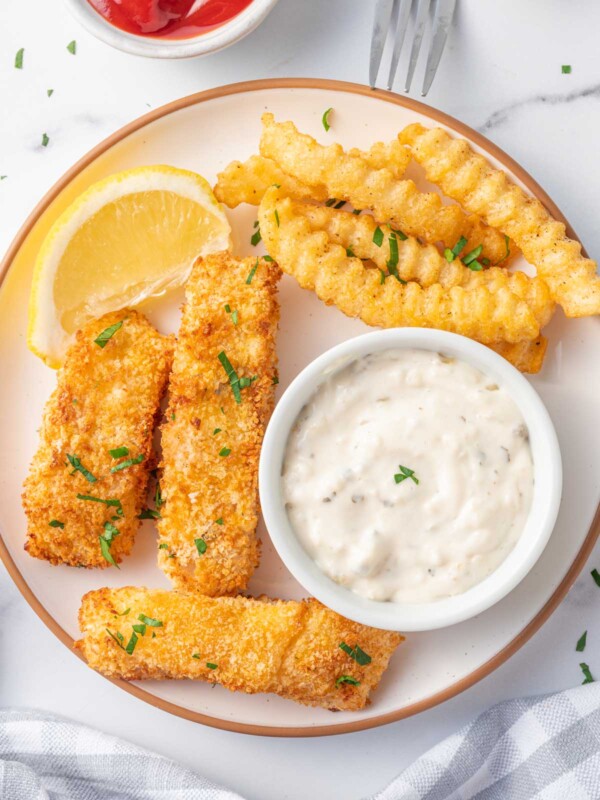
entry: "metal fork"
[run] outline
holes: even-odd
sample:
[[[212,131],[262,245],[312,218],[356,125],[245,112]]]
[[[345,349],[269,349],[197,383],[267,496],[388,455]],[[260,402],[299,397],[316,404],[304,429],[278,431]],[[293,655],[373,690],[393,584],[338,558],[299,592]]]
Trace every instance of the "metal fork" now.
[[[433,81],[444,49],[449,29],[454,15],[456,0],[376,0],[374,22],[371,46],[369,80],[371,87],[375,88],[386,40],[391,36],[394,41],[387,84],[387,90],[391,89],[394,81],[412,9],[416,7],[413,34],[413,39],[404,91],[409,92],[420,50],[431,6],[435,2],[432,27],[432,32],[421,95],[425,96],[429,90]]]

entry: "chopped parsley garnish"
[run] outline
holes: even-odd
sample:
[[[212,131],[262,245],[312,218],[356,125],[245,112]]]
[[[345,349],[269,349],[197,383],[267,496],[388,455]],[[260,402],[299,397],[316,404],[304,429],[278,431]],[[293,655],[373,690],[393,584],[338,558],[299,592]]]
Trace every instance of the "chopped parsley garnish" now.
[[[380,284],[384,284],[386,279],[389,276],[381,269],[379,269],[380,275]]]
[[[231,451],[231,449],[226,447],[223,447],[219,452],[219,456],[224,457],[226,457],[230,455]]]
[[[24,48],[20,48],[17,52],[15,56],[14,67],[17,69],[23,69]]]
[[[419,479],[415,475],[414,471],[404,466],[399,465],[400,472],[395,474],[394,477],[395,483],[398,484],[409,478],[416,484],[419,485]]]
[[[119,531],[112,523],[108,521],[104,523],[104,532],[99,536],[99,540],[102,554],[106,561],[119,568],[112,555],[110,549],[112,543],[115,537],[119,535]]]
[[[275,208],[274,215],[277,227],[280,227],[280,222],[278,212],[277,208],[276,210]]]
[[[203,555],[206,551],[207,550],[207,546],[206,541],[202,538],[195,538],[194,541],[196,547],[199,554],[199,555]]]
[[[581,636],[578,640],[575,648],[577,652],[582,652],[585,650],[587,638],[587,629]]]
[[[595,568],[593,569],[592,569],[590,574],[591,574],[595,582],[599,587],[600,585],[600,574],[596,568]]]
[[[584,679],[581,685],[589,683],[596,681],[595,680],[592,675],[588,665],[583,662],[579,665],[584,677]]]
[[[481,254],[483,249],[483,245],[481,244],[475,248],[465,255],[462,261],[465,266],[469,266],[478,259]]]
[[[330,207],[334,206],[337,201],[337,198],[330,198],[325,202],[325,206]]]
[[[130,639],[125,648],[125,650],[129,655],[133,654],[135,648],[138,640],[138,638],[134,630],[131,635]]]
[[[251,385],[254,381],[256,381],[258,376],[255,376],[251,377],[242,377],[239,381],[240,390],[241,389],[246,388]]]
[[[232,366],[224,351],[222,351],[218,354],[218,358],[222,365],[228,377],[235,399],[238,404],[242,402],[241,394],[241,390],[248,387],[256,380],[258,376],[239,378],[236,371]]]
[[[163,622],[159,620],[145,616],[144,614],[138,614],[138,620],[143,623],[151,627],[163,627]]]
[[[340,686],[341,684],[360,685],[360,681],[350,676],[346,675],[340,675],[336,680],[336,686]]]
[[[112,467],[110,470],[111,473],[115,473],[119,471],[123,470],[140,463],[144,460],[144,455],[140,453],[137,457],[128,459]]]
[[[272,385],[278,385],[279,383],[279,377],[278,375],[274,375],[272,379]]]
[[[257,258],[255,263],[247,277],[245,283],[248,285],[250,285],[258,267],[259,263],[259,259]]]
[[[135,632],[140,634],[143,636],[145,635],[147,627],[145,624],[132,624],[132,627]]]
[[[160,482],[157,481],[155,489],[154,498],[154,502],[157,509],[160,509],[163,504],[162,491],[161,492]]]
[[[360,648],[358,644],[353,648],[352,648],[344,642],[339,643],[339,647],[361,666],[371,663],[371,657],[367,654]]]
[[[53,519],[48,523],[50,527],[64,529],[66,524],[62,522],[55,519]]]
[[[48,146],[50,140],[48,135],[44,132],[42,136],[42,140],[41,143],[43,147],[47,147],[47,144]]]
[[[220,428],[215,428],[213,432],[213,435],[216,435],[222,431],[222,429]]]
[[[224,523],[223,518],[221,517],[215,520],[215,524],[221,525],[221,527]]]
[[[95,483],[97,479],[83,466],[79,458],[75,455],[67,454],[67,458],[69,462],[73,468],[73,473],[78,471],[85,477],[87,481],[91,483]]]
[[[256,222],[255,225],[256,230],[255,231],[251,237],[251,244],[256,247],[261,240],[261,234],[260,229],[258,226],[258,222]]]
[[[381,247],[383,242],[384,236],[383,232],[379,226],[377,226],[374,232],[372,241],[376,246]]]
[[[107,627],[106,632],[111,636],[120,648],[124,650],[125,648],[123,644],[124,640],[123,635],[119,632],[115,633],[111,632]]]
[[[399,229],[393,229],[390,224],[390,227],[389,225],[391,231],[396,234],[401,241],[405,241],[409,238],[408,237],[404,232]]]
[[[51,97],[54,92],[54,89],[48,89],[47,92],[47,96],[50,97]]]
[[[112,458],[116,459],[129,455],[129,448],[122,446],[124,447],[119,447],[114,449],[110,449],[109,452]]]
[[[387,262],[387,266],[390,273],[397,276],[397,265],[399,261],[398,244],[397,238],[395,233],[391,232],[389,236],[389,241],[390,257]]]
[[[108,507],[115,507],[118,516],[123,516],[123,511],[121,501],[118,499],[104,499],[89,495],[81,494],[76,495],[77,499],[86,501],[102,503]]]
[[[122,327],[124,320],[121,320],[102,331],[94,341],[99,347],[104,348],[107,343],[118,330]]]
[[[206,667],[209,669],[214,670],[218,668],[218,664],[217,664],[210,662],[206,662]]]
[[[346,203],[346,201],[344,200],[340,200],[334,205],[334,209],[341,209]]]
[[[233,325],[237,327],[238,321],[238,315],[239,313],[237,309],[231,313],[231,317]]]
[[[356,255],[351,248],[346,248],[346,253],[347,257],[356,257]]]
[[[467,239],[461,236],[455,245],[452,249],[446,248],[444,252],[444,256],[446,257],[447,261],[451,262],[460,255],[460,253],[463,249],[467,243]]]
[[[263,256],[263,260],[269,262],[273,262],[273,258],[270,255],[266,254]]]
[[[130,610],[131,610],[130,607],[129,607],[124,610],[124,611],[117,614],[116,616],[124,616],[128,614],[129,614]]]
[[[360,209],[354,209],[352,212],[353,215],[360,215],[362,210]]]
[[[168,549],[169,545],[166,543],[163,543],[159,544],[159,549]]]
[[[196,659],[200,659],[200,654],[198,653],[194,653],[193,655],[192,653],[192,658]]]
[[[159,511],[147,508],[141,511],[141,513],[136,517],[141,520],[148,519],[154,519],[154,520],[162,518]]]
[[[325,130],[327,132],[329,131],[331,126],[329,122],[329,117],[334,108],[330,107],[323,113],[322,118],[322,123]]]
[[[572,70],[572,69],[571,65],[562,65],[561,68],[561,73],[564,74],[571,74]]]
[[[506,250],[504,256],[496,263],[498,264],[502,263],[504,261],[509,257],[510,253],[510,239],[508,235],[504,235],[505,245]]]
[[[75,55],[77,47],[76,40],[73,40],[68,44],[66,49],[73,55]]]

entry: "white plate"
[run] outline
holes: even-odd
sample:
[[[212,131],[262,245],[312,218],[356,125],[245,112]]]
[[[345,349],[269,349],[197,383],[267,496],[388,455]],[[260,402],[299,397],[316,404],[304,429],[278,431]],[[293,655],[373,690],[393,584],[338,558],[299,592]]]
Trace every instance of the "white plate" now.
[[[0,529],[5,543],[0,552],[15,582],[40,616],[67,645],[78,636],[77,613],[81,596],[92,588],[133,584],[167,588],[168,582],[156,565],[156,537],[151,522],[145,522],[131,556],[116,570],[92,571],[53,566],[29,557],[23,550],[25,521],[20,501],[21,486],[37,444],[37,433],[43,406],[55,383],[55,375],[27,350],[25,340],[28,295],[35,253],[44,234],[65,206],[91,183],[115,171],[143,164],[167,163],[201,172],[210,182],[231,159],[244,159],[257,150],[261,113],[268,109],[281,119],[290,119],[322,141],[367,148],[374,140],[392,139],[403,125],[416,121],[445,125],[467,138],[542,199],[556,216],[560,212],[525,172],[484,138],[459,123],[414,101],[348,84],[310,80],[260,81],[206,92],[155,111],[114,135],[85,157],[54,188],[26,222],[5,260],[0,300],[0,439],[3,451],[0,466]],[[597,389],[600,384],[600,320],[567,320],[558,312],[548,331],[550,345],[543,372],[532,380],[546,404],[559,434],[564,466],[564,495],[558,523],[547,548],[534,570],[507,598],[479,617],[446,630],[410,635],[398,650],[370,706],[359,713],[332,713],[264,695],[249,696],[190,682],[163,681],[120,685],[147,701],[188,718],[229,729],[276,735],[316,735],[341,732],[382,724],[422,710],[453,695],[490,672],[518,649],[552,612],[580,570],[596,538],[598,524],[592,525],[600,497],[600,428],[598,424]],[[284,277],[281,288],[282,319],[279,336],[280,392],[310,360],[332,345],[367,330],[366,326],[319,302],[313,294],[300,290],[292,279]],[[298,598],[304,594],[275,555],[263,527],[263,558],[249,591],[284,598]],[[249,244],[257,209],[245,206],[230,213],[236,250],[242,256],[258,251]],[[162,331],[176,331],[181,295],[155,302],[146,311]],[[334,107],[329,134],[320,124],[324,109]]]

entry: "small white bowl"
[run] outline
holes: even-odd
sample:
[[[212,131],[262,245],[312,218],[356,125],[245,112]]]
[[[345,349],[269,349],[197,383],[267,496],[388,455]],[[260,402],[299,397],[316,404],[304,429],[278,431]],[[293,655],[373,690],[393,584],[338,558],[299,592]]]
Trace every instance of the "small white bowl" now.
[[[159,37],[140,36],[123,31],[106,20],[85,0],[65,0],[66,6],[75,18],[92,34],[104,42],[118,49],[136,55],[157,58],[173,59],[188,58],[209,54],[225,48],[238,41],[253,31],[264,19],[276,4],[278,0],[255,0],[239,14],[227,22],[211,31],[184,39],[163,39]]]
[[[560,505],[562,485],[562,465],[558,441],[550,416],[538,395],[523,375],[495,352],[465,337],[436,330],[416,328],[399,328],[369,333],[347,341],[329,350],[306,367],[288,387],[276,407],[266,432],[260,459],[259,482],[262,511],[271,540],[288,569],[307,590],[324,604],[346,617],[370,626],[406,632],[430,630],[449,626],[470,618],[486,610],[513,590],[533,567],[543,551],[553,530]],[[462,360],[483,372],[509,392],[522,414],[529,431],[533,458],[535,483],[531,508],[525,527],[515,547],[497,569],[481,582],[460,595],[429,603],[412,604],[374,601],[361,596],[338,584],[323,573],[301,545],[288,519],[283,498],[281,473],[288,437],[299,413],[323,381],[356,359],[367,354],[396,348],[409,348],[429,350]]]

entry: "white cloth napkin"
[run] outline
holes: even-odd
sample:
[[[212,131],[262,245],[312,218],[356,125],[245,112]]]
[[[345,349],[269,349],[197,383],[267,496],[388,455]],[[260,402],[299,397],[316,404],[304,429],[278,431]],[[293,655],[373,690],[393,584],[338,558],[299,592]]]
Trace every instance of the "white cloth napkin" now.
[[[371,800],[572,800],[600,800],[600,684],[591,684],[555,694],[507,701],[497,705],[422,756]],[[126,742],[71,721],[40,712],[17,710],[0,711],[0,799],[5,800],[184,800],[241,800],[240,796],[218,786],[170,760]]]

